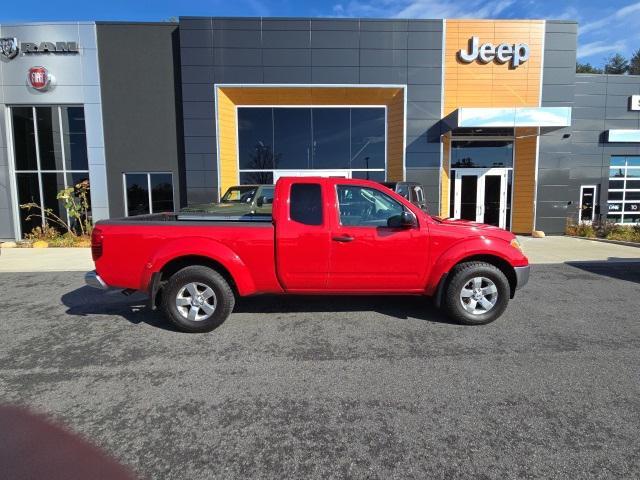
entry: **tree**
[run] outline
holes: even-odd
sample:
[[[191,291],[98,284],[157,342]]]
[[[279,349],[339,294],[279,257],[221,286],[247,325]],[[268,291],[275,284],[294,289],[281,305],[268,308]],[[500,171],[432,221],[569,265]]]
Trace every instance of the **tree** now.
[[[583,63],[577,62],[576,67],[576,73],[583,73],[602,74],[603,70],[599,68],[593,66],[589,63]]]
[[[628,73],[634,75],[640,75],[640,48],[634,52],[630,60],[629,66]]]
[[[626,73],[629,68],[629,64],[626,58],[617,52],[616,54],[610,57],[605,65],[604,72],[608,74],[614,74],[621,75]]]

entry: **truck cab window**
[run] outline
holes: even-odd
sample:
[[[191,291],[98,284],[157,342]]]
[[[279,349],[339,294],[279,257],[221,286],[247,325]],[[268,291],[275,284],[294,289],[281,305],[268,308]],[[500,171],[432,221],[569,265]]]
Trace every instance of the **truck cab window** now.
[[[222,198],[220,203],[251,203],[256,193],[257,187],[253,186],[246,187],[244,186],[235,187],[229,188]]]
[[[322,201],[321,188],[320,184],[306,183],[299,183],[291,185],[290,202],[290,216],[291,220],[307,225],[322,225],[323,221],[322,210]]]
[[[409,199],[409,187],[405,185],[399,185],[396,189],[396,193],[397,193],[407,199]]]
[[[273,204],[274,192],[274,188],[264,188],[262,192],[262,196],[265,204]]]
[[[340,221],[342,225],[349,226],[369,226],[374,227],[387,226],[387,222],[389,218],[399,215],[404,211],[404,207],[389,196],[375,189],[364,187],[347,185],[337,186],[338,201],[340,212]]]

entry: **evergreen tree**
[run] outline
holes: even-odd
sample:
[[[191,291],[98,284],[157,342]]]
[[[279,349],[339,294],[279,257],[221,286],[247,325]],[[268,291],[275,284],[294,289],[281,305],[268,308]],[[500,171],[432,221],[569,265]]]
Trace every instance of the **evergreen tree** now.
[[[610,57],[605,65],[604,72],[608,74],[619,74],[617,75],[625,74],[629,69],[629,64],[626,58],[617,52],[616,54]]]
[[[602,69],[593,66],[589,63],[583,63],[577,62],[576,67],[576,73],[586,73],[599,74],[603,73]]]
[[[640,48],[634,52],[630,60],[628,72],[633,75],[640,75]]]

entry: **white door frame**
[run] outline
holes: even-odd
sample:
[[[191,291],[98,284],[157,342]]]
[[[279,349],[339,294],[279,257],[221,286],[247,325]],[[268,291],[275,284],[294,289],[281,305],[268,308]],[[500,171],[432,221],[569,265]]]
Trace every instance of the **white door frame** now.
[[[275,184],[280,177],[334,177],[351,178],[351,171],[347,169],[337,169],[333,170],[325,169],[309,169],[311,170],[293,169],[289,170],[285,169],[277,169],[273,171],[273,180]]]
[[[578,222],[586,222],[590,223],[594,221],[595,215],[596,204],[597,194],[597,185],[581,185],[580,189],[578,211]],[[585,188],[592,188],[594,193],[593,198],[592,210],[591,219],[582,219],[582,209],[583,193]]]
[[[453,218],[459,219],[461,215],[461,194],[462,176],[473,176],[477,177],[476,207],[476,216],[475,221],[479,223],[484,223],[485,209],[484,201],[485,197],[485,185],[486,175],[501,176],[500,191],[500,203],[499,228],[506,228],[507,192],[508,172],[508,168],[459,168],[455,170],[455,182],[454,213]]]

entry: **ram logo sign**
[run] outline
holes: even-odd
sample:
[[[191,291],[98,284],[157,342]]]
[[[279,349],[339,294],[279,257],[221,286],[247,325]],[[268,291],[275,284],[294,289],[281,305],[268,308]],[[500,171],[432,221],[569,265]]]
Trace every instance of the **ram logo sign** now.
[[[70,53],[72,54],[79,53],[78,43],[74,41],[63,42],[45,42],[35,43],[25,42],[21,44],[21,49],[25,54],[46,53],[64,53],[62,54]]]
[[[485,43],[480,45],[479,37],[474,36],[470,39],[468,50],[459,50],[458,55],[459,59],[465,63],[470,63],[477,60],[485,64],[494,61],[501,64],[509,63],[511,68],[516,68],[529,59],[530,52],[528,44],[520,43],[512,44],[502,43],[496,46],[491,43]]]
[[[23,55],[32,54],[79,54],[79,49],[78,42],[74,41],[42,42],[37,43],[31,42],[23,42],[19,44],[17,38],[13,37],[0,38],[0,55],[10,60],[16,57],[21,51]]]

